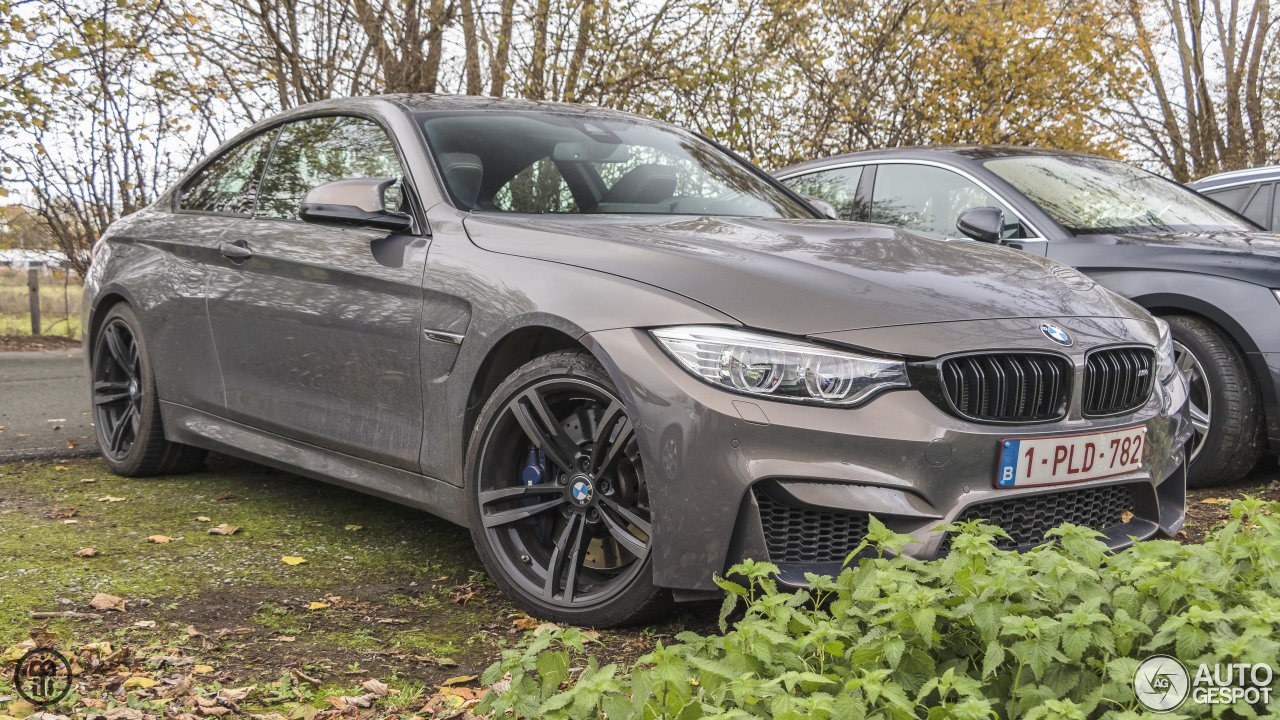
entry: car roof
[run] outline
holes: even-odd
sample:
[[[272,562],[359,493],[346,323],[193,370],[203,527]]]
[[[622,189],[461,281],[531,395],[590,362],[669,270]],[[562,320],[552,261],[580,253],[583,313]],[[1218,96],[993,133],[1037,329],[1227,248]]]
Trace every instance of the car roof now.
[[[652,122],[656,120],[619,111],[580,104],[478,96],[418,93],[402,93],[329,99],[301,106],[280,115],[298,115],[321,111],[340,112],[344,110],[366,109],[373,106],[390,104],[410,113],[425,112],[487,112],[538,111],[620,119],[631,121]]]
[[[1260,182],[1280,178],[1280,166],[1267,166],[1226,172],[1206,177],[1188,184],[1194,189],[1201,190]]]
[[[1039,156],[1068,156],[1095,157],[1086,153],[1011,145],[934,145],[930,146],[907,146],[895,148],[847,153],[797,164],[775,171],[773,175],[785,175],[808,169],[816,169],[822,166],[844,162],[891,159],[908,159],[931,160],[942,162],[954,162],[958,159],[978,161],[1004,157]]]

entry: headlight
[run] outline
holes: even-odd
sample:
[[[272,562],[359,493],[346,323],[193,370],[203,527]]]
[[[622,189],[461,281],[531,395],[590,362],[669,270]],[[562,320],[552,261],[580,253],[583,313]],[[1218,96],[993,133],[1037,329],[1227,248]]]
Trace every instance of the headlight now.
[[[1157,325],[1159,333],[1159,338],[1156,350],[1157,358],[1157,376],[1161,383],[1167,383],[1177,371],[1174,354],[1174,350],[1169,323],[1157,317],[1153,319]]]
[[[905,362],[836,350],[783,338],[717,326],[688,326],[653,330],[652,335],[690,373],[708,382],[735,392],[778,399],[841,406],[856,405],[885,390],[908,386]]]

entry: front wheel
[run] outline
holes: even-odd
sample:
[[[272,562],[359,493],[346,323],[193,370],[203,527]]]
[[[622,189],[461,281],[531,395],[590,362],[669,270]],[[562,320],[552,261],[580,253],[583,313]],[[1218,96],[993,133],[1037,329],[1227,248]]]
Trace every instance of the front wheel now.
[[[466,471],[471,531],[484,564],[499,586],[521,607],[534,616],[579,625],[604,627],[640,622],[665,608],[670,595],[653,585],[651,564],[652,526],[648,485],[635,433],[621,400],[600,364],[586,352],[564,351],[538,358],[523,366],[499,386],[481,411],[469,448]]]
[[[200,466],[207,454],[204,450],[167,441],[164,436],[160,407],[149,357],[136,314],[128,305],[120,304],[109,309],[95,336],[91,363],[93,416],[96,436],[100,451],[113,473],[129,477],[185,472]]]
[[[1240,480],[1254,467],[1262,452],[1263,428],[1262,405],[1255,382],[1242,354],[1218,328],[1202,319],[1190,316],[1168,316],[1164,318],[1171,326],[1176,366],[1188,384],[1190,416],[1194,431],[1190,449],[1188,483],[1191,487],[1206,487],[1228,484]]]

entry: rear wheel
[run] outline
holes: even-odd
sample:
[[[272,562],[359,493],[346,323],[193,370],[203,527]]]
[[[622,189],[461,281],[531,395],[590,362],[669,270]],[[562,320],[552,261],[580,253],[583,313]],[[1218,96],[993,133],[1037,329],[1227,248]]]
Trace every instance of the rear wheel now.
[[[563,351],[533,360],[502,383],[481,411],[468,453],[467,474],[471,531],[483,561],[496,582],[526,611],[541,618],[589,626],[611,626],[641,621],[665,609],[670,595],[653,585],[651,564],[652,526],[648,488],[635,434],[618,394],[597,361],[585,352]]]
[[[1200,318],[1191,316],[1166,316],[1172,330],[1176,366],[1188,384],[1190,412],[1194,433],[1191,444],[1188,484],[1194,488],[1227,484],[1239,480],[1255,466],[1261,454],[1263,429],[1262,406],[1256,384],[1241,352],[1217,327]]]
[[[94,423],[98,445],[113,473],[126,476],[142,476],[183,472],[195,469],[203,462],[207,454],[204,450],[167,441],[164,436],[154,378],[137,316],[128,305],[120,304],[109,309],[94,339],[91,374]]]

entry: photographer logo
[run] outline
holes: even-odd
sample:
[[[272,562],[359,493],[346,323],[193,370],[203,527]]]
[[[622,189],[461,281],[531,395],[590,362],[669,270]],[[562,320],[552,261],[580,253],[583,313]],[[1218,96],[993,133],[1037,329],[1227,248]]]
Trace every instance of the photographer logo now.
[[[69,693],[72,683],[72,668],[66,657],[51,648],[36,648],[26,653],[15,666],[13,679],[16,690],[21,698],[36,706],[57,703]]]
[[[1186,700],[1190,685],[1190,679],[1187,670],[1179,660],[1166,655],[1155,655],[1144,660],[1137,668],[1134,678],[1134,688],[1136,697],[1141,704],[1152,711],[1165,712],[1174,710]]]

